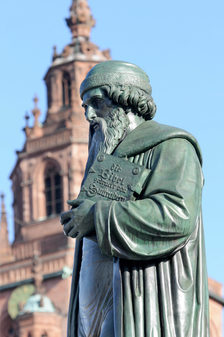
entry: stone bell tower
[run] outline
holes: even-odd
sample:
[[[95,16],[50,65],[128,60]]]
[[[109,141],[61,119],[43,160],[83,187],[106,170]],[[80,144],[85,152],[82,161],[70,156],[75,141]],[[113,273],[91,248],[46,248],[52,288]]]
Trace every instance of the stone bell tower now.
[[[32,128],[28,124],[28,116],[26,116],[27,123],[25,127],[26,141],[23,150],[18,153],[17,163],[11,175],[12,183],[13,181],[15,225],[16,240],[46,235],[47,231],[56,231],[50,224],[54,216],[67,209],[66,200],[73,198],[78,194],[83,174],[87,153],[88,131],[79,95],[79,87],[87,72],[97,63],[109,59],[109,51],[100,51],[98,47],[90,41],[90,32],[95,23],[86,0],[73,0],[70,10],[70,16],[66,21],[72,33],[72,40],[70,44],[66,45],[62,53],[57,53],[55,46],[52,62],[44,78],[47,89],[48,110],[43,125],[39,124],[39,117],[41,113],[38,107],[38,98],[34,97],[34,107],[32,111],[34,122]],[[42,228],[36,233],[36,220]],[[23,196],[18,201],[17,194]]]
[[[70,10],[70,15],[66,22],[72,34],[72,40],[60,54],[54,49],[52,62],[44,78],[46,84],[48,106],[45,120],[41,125],[39,118],[41,112],[38,106],[38,98],[34,97],[34,107],[32,111],[32,125],[30,125],[30,115],[25,115],[26,123],[24,130],[26,138],[23,149],[17,152],[17,161],[10,177],[12,181],[15,236],[12,246],[4,239],[7,235],[7,224],[3,196],[2,203],[1,237],[4,243],[0,249],[0,337],[15,336],[32,336],[65,337],[68,305],[73,259],[74,241],[64,236],[59,221],[59,214],[68,208],[66,201],[77,196],[83,175],[87,156],[88,128],[79,96],[79,87],[87,72],[97,63],[110,59],[109,50],[102,51],[90,41],[90,32],[95,23],[88,5],[87,0],[73,0]]]

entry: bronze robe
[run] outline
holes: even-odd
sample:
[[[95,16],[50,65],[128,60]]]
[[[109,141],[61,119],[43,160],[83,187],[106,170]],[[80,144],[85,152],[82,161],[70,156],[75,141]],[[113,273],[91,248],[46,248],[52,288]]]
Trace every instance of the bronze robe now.
[[[160,124],[153,121],[147,121],[131,132],[116,149],[113,155],[121,157],[146,167],[150,170],[149,178],[138,200],[121,202],[115,201],[98,201],[94,206],[94,221],[98,243],[102,253],[114,257],[113,285],[114,313],[114,325],[115,337],[209,337],[209,323],[207,277],[203,230],[201,215],[201,192],[203,184],[200,149],[194,137],[182,130]],[[80,241],[76,243],[76,248],[68,324],[68,337],[76,337],[78,305],[78,284],[82,250]]]

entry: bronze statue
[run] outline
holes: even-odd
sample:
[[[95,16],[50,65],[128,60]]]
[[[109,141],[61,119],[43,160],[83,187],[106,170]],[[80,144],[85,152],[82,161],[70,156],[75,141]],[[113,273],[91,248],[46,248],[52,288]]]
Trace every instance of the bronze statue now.
[[[194,137],[183,130],[157,123],[152,120],[156,110],[151,94],[151,88],[148,77],[138,66],[129,63],[118,61],[108,61],[99,64],[92,68],[81,85],[80,91],[86,118],[90,124],[89,156],[80,193],[77,199],[69,202],[71,210],[60,215],[66,236],[77,237],[68,323],[68,337],[209,337],[209,328],[207,277],[201,209],[201,192],[203,184],[203,177],[201,169],[202,160],[199,147]]]

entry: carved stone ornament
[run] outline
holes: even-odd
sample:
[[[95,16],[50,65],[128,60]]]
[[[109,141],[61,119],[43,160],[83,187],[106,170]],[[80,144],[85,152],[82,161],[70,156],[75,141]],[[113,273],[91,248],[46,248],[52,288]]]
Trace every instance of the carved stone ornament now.
[[[76,36],[77,28],[79,26],[87,26],[91,29],[95,24],[95,20],[94,20],[87,2],[86,0],[75,0],[77,1],[73,1],[73,3],[70,9],[70,18],[66,19],[67,24],[70,28],[74,36]],[[89,37],[90,31],[89,29],[88,32],[86,31],[87,36]]]

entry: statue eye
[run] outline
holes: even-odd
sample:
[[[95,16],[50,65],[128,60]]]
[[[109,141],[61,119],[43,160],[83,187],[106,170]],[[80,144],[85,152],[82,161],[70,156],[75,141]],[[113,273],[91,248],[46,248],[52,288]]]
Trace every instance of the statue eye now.
[[[92,99],[91,103],[93,108],[95,109],[99,109],[101,106],[103,102],[103,99],[99,98],[100,97],[96,97]]]

